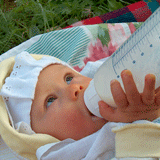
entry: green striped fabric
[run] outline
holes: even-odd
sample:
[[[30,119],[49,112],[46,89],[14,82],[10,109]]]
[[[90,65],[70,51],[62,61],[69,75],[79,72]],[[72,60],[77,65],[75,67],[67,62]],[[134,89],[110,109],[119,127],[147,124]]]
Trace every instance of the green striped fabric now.
[[[39,54],[50,55],[58,58],[72,65],[73,66],[80,64],[79,63],[80,58],[86,56],[87,54],[87,50],[88,44],[90,41],[90,39],[85,30],[83,28],[85,27],[75,27],[71,28],[62,30],[55,31],[43,34],[39,40],[37,42],[27,49],[25,50],[28,52],[34,54]]]

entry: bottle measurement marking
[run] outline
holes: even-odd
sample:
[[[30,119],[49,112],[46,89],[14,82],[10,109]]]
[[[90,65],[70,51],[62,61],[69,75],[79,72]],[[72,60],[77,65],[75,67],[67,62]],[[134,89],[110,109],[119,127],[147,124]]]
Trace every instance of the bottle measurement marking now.
[[[124,63],[122,62],[126,61],[130,61],[130,64],[132,61],[132,64],[136,64],[136,59],[133,58],[135,54],[139,54],[141,58],[142,57],[146,54],[141,50],[142,46],[145,47],[154,48],[153,42],[152,41],[154,37],[154,36],[158,35],[159,36],[157,40],[160,40],[160,29],[159,31],[160,25],[160,21],[159,16],[160,10],[159,8],[159,12],[157,12],[154,16],[150,17],[150,18],[146,23],[142,24],[142,26],[127,40],[124,43],[112,56],[112,63],[114,71],[117,76],[117,78],[120,78],[120,75],[118,74],[118,70],[122,65],[124,69],[125,68],[126,68]],[[127,49],[129,45],[132,47],[127,51]],[[143,35],[144,33],[144,37]]]

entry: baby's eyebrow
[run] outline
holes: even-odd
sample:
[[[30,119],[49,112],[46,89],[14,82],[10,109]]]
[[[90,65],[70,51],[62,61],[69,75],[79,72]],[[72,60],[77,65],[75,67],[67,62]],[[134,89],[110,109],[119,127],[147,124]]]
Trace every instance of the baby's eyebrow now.
[[[58,71],[59,72],[63,72],[61,73],[65,72],[66,69],[70,67],[65,66],[61,64],[56,64],[54,65],[59,65],[63,68],[59,68]]]
[[[66,66],[65,65],[63,70],[64,72],[71,71],[73,70],[68,67]]]
[[[64,68],[63,69],[64,73],[68,72],[73,73],[77,73],[81,75],[78,71],[74,70],[74,69],[67,66],[65,66],[63,65]]]

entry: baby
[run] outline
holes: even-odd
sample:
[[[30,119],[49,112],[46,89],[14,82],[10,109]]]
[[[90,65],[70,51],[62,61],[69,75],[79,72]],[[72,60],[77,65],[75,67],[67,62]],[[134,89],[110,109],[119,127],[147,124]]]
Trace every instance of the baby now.
[[[54,64],[55,65],[50,65],[42,70],[38,78],[38,81],[36,86],[35,95],[32,105],[31,110],[31,125],[33,130],[38,133],[46,133],[59,139],[62,140],[69,138],[77,140],[87,136],[97,131],[109,120],[121,122],[131,122],[140,118],[154,120],[152,119],[158,118],[155,112],[151,113],[141,113],[140,115],[136,114],[141,111],[145,105],[153,105],[155,98],[154,87],[155,77],[152,75],[147,75],[146,85],[143,95],[142,93],[143,102],[142,104],[141,96],[136,89],[136,87],[129,71],[122,72],[122,78],[124,81],[126,92],[126,96],[122,89],[117,81],[112,81],[111,84],[112,91],[114,98],[120,109],[116,110],[114,114],[110,112],[105,103],[101,102],[100,105],[100,110],[101,114],[104,118],[103,119],[95,116],[91,114],[85,105],[83,95],[84,97],[84,92],[91,80],[91,78],[86,77],[78,73],[72,69],[64,65]],[[124,112],[126,108],[130,105],[138,107],[134,108],[137,113],[128,114]],[[111,119],[108,119],[113,115],[115,116]]]
[[[6,103],[10,116],[11,114],[12,125],[17,128],[23,121],[30,126],[35,133],[45,133],[62,140],[69,138],[77,140],[89,135],[97,131],[108,121],[121,122],[130,122],[141,119],[153,120],[159,117],[159,112],[158,112],[160,100],[158,98],[160,93],[158,92],[155,98],[155,76],[151,74],[147,75],[145,83],[144,91],[141,95],[137,89],[131,74],[130,71],[123,71],[121,76],[124,84],[125,92],[122,89],[119,82],[114,79],[111,83],[111,90],[115,101],[118,107],[117,109],[113,109],[102,101],[99,102],[100,112],[103,118],[97,117],[91,114],[85,105],[84,100],[84,92],[92,79],[82,75],[73,69],[67,64],[52,57],[43,57],[41,60],[37,61],[30,55],[26,52],[23,52],[15,57],[15,64],[10,77],[6,78],[6,81],[2,88],[1,93]]]
[[[90,113],[84,102],[84,92],[92,79],[82,75],[73,69],[67,64],[53,57],[44,56],[41,60],[37,61],[30,55],[26,52],[23,52],[16,56],[13,70],[9,77],[7,77],[0,93],[4,100],[5,101],[9,116],[13,127],[20,132],[29,134],[40,133],[48,134],[62,141],[68,138],[71,138],[75,140],[79,140],[96,132],[102,128],[108,121],[121,122],[131,122],[142,119],[148,120],[152,121],[160,116],[159,110],[160,106],[160,95],[159,88],[155,91],[155,76],[151,74],[148,74],[145,79],[145,84],[143,93],[139,93],[134,82],[131,72],[127,70],[123,71],[121,75],[125,89],[125,93],[117,80],[111,81],[111,90],[115,101],[118,107],[114,109],[102,101],[99,102],[99,110],[103,118],[97,117]],[[23,130],[20,128],[26,128]]]

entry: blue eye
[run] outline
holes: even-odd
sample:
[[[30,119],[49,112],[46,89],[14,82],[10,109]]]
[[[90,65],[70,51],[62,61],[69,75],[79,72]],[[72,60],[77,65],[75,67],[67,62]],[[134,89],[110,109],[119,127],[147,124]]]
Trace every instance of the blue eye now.
[[[46,107],[48,108],[57,98],[52,97],[47,100],[47,104]]]
[[[73,76],[66,76],[65,81],[66,79],[67,84],[70,84],[71,80],[72,82]]]

